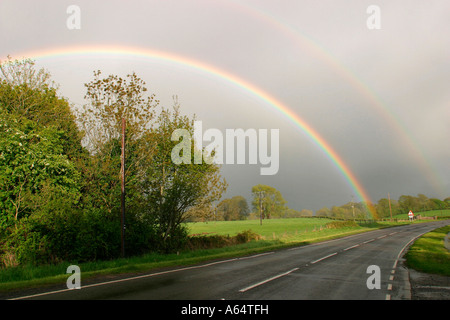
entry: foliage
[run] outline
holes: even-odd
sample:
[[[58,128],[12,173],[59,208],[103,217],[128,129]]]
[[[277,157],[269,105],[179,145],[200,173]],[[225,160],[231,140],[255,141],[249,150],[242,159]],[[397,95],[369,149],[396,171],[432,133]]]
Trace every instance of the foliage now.
[[[229,199],[225,199],[220,202],[217,207],[215,220],[223,220],[227,221],[234,220],[242,220],[246,219],[250,211],[248,205],[247,201],[244,197],[240,196],[235,196]]]
[[[146,89],[145,84],[135,73],[127,76],[128,81],[117,76],[111,75],[104,79],[100,78],[101,72],[97,70],[94,74],[95,79],[86,85],[88,103],[80,114],[80,125],[87,131],[85,143],[91,153],[84,170],[87,179],[85,186],[87,203],[112,219],[120,215],[121,207],[120,168],[122,119],[126,119],[125,145],[126,213],[125,222],[127,226],[126,242],[138,241],[140,250],[156,250],[171,251],[183,245],[187,238],[187,232],[181,224],[192,215],[206,214],[211,211],[212,202],[219,199],[226,184],[221,180],[218,166],[208,164],[176,165],[171,158],[171,153],[176,143],[171,138],[175,129],[182,128],[192,131],[193,121],[180,114],[178,104],[174,108],[173,114],[163,108],[158,117],[154,119],[154,110],[159,103],[154,96],[145,96]],[[146,230],[139,238],[131,231],[129,221],[136,230]]]
[[[154,109],[159,104],[154,95],[146,96],[147,90],[146,83],[134,73],[127,75],[126,80],[116,75],[110,75],[105,78],[101,78],[101,71],[97,70],[94,74],[94,80],[86,84],[86,93],[85,98],[88,102],[81,110],[78,115],[78,121],[85,134],[84,143],[92,153],[100,152],[112,140],[118,140],[121,138],[122,126],[122,119],[126,119],[127,132],[126,133],[127,145],[136,141],[150,128],[154,115]]]
[[[149,135],[144,136],[144,144],[155,143],[156,151],[146,164],[147,172],[142,181],[142,185],[147,195],[147,205],[145,209],[146,215],[154,218],[159,236],[164,250],[170,250],[173,246],[175,235],[187,235],[181,224],[188,220],[192,215],[201,213],[208,214],[208,210],[213,202],[219,200],[226,187],[226,182],[220,178],[219,166],[203,162],[196,165],[192,160],[190,164],[175,164],[172,160],[172,151],[178,142],[172,140],[172,133],[177,129],[187,129],[192,135],[193,129],[193,121],[179,113],[179,106],[175,105],[173,112],[163,109],[158,117],[157,124]],[[189,156],[194,157],[193,151]]]
[[[9,60],[6,64],[0,65],[0,68],[3,73],[4,77],[0,77],[0,108],[6,114],[13,117],[17,121],[18,125],[22,130],[27,131],[29,126],[39,130],[45,128],[52,127],[59,132],[61,138],[59,142],[62,148],[62,153],[68,156],[69,160],[73,160],[83,152],[80,142],[82,138],[82,134],[79,130],[75,121],[75,117],[67,100],[58,96],[57,91],[52,81],[50,81],[50,74],[41,68],[39,71],[34,70],[34,62],[29,60],[19,61],[14,61]]]
[[[39,193],[47,184],[57,187],[65,194],[77,199],[78,191],[79,174],[74,166],[62,152],[61,133],[52,127],[45,128],[40,131],[31,123],[27,126],[26,131],[22,131],[16,119],[11,119],[3,112],[0,122],[0,208],[2,212],[0,226],[4,231],[11,223],[31,214],[32,204],[42,205],[48,199],[42,199]]]
[[[43,68],[36,70],[34,61],[30,59],[17,60],[17,59],[13,60],[8,54],[7,61],[0,61],[0,80],[6,83],[12,87],[21,86],[25,86],[33,90],[41,91],[48,88],[56,88],[56,84],[51,79],[51,75]]]
[[[186,244],[186,247],[191,250],[218,248],[234,245],[246,243],[253,240],[260,240],[261,236],[251,230],[244,230],[232,236],[228,235],[197,235],[189,237]]]
[[[356,227],[358,226],[355,221],[351,220],[348,220],[344,221],[336,221],[328,222],[325,226],[326,228],[335,229],[343,228],[348,227]]]
[[[365,206],[370,206],[376,215],[373,219],[388,219],[399,215],[408,213],[411,209],[415,213],[420,211],[441,210],[448,208],[450,208],[450,202],[445,199],[441,200],[434,198],[429,198],[422,194],[418,194],[417,197],[409,195],[401,195],[398,200],[385,198],[381,198],[376,204],[365,204],[361,202],[357,203],[350,202],[341,206],[334,206],[330,209],[326,207],[316,211],[316,216],[337,218],[340,219],[365,219],[370,217],[369,212]]]
[[[284,213],[287,208],[286,205],[286,201],[278,190],[270,186],[260,184],[252,187],[252,192],[253,198],[252,202],[253,210],[259,214],[259,210],[261,209],[263,218],[270,219],[271,216],[276,217],[281,217]],[[262,195],[261,200],[261,207],[260,204],[260,191]]]

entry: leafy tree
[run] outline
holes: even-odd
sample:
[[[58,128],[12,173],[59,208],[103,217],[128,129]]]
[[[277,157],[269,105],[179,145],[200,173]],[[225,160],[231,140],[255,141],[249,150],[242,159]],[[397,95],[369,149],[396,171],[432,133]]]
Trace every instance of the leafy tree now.
[[[379,200],[376,206],[376,209],[380,217],[389,217],[390,215],[389,199],[383,198]]]
[[[349,218],[351,217],[347,214],[347,210],[345,208],[338,206],[332,206],[331,211],[332,216],[339,219],[344,219]]]
[[[222,200],[217,207],[217,214],[221,221],[222,220],[228,221],[235,220],[245,220],[248,215],[250,210],[249,209],[247,201],[244,197],[240,196],[234,196],[233,198],[227,199]]]
[[[281,217],[286,209],[286,201],[278,190],[270,186],[260,184],[253,187],[252,188],[253,201],[252,202],[253,210],[259,214],[260,204],[260,192],[264,193],[263,194],[262,199],[262,204],[263,218],[268,218],[269,220],[271,216],[277,217]]]
[[[415,212],[420,210],[420,206],[419,199],[416,197],[408,195],[401,195],[398,200],[399,206],[401,210],[402,213],[406,213],[410,211],[411,209],[414,213]]]
[[[444,199],[443,202],[445,202],[446,206],[446,208],[450,208],[450,197],[448,197]]]
[[[51,126],[60,131],[62,151],[70,160],[74,160],[80,156],[83,152],[81,145],[82,134],[79,130],[75,121],[75,117],[67,100],[57,95],[57,87],[51,79],[51,75],[44,69],[35,70],[33,61],[28,59],[19,61],[19,60],[12,61],[10,58],[7,62],[0,64],[0,105],[6,113],[14,116],[24,130],[30,121],[40,129]]]
[[[126,166],[125,173],[127,196],[127,210],[137,207],[137,203],[141,202],[139,185],[145,173],[144,161],[152,156],[154,148],[142,143],[142,137],[151,126],[154,114],[154,109],[158,103],[153,95],[146,95],[147,89],[144,82],[134,72],[124,79],[116,75],[110,75],[105,78],[101,78],[101,71],[95,71],[93,80],[85,85],[87,91],[85,97],[88,103],[77,113],[79,126],[83,129],[85,134],[83,142],[91,153],[83,167],[83,173],[86,179],[85,190],[86,202],[90,206],[100,209],[112,218],[120,215],[121,176],[121,149],[122,119],[126,119],[125,160]]]
[[[45,220],[48,216],[42,212],[56,211],[55,205],[56,195],[69,206],[76,204],[80,197],[80,176],[76,163],[82,151],[80,134],[70,107],[67,101],[57,95],[57,89],[48,72],[43,69],[36,70],[32,60],[13,61],[8,56],[8,61],[0,65],[0,237],[0,252],[9,255],[11,261],[36,262],[48,248],[43,241],[57,241],[34,231],[32,221]],[[38,248],[40,252],[38,256],[32,248]],[[51,189],[52,193],[45,192]]]
[[[0,79],[12,87],[24,85],[33,90],[41,91],[49,88],[53,88],[57,89],[57,85],[51,80],[51,76],[49,72],[42,68],[38,70],[36,70],[34,61],[30,59],[14,60],[8,54],[7,61],[0,61]]]
[[[226,187],[226,183],[220,176],[220,166],[213,164],[209,164],[204,161],[200,164],[194,164],[194,152],[189,155],[192,160],[190,164],[175,164],[172,158],[172,152],[178,143],[172,140],[172,135],[176,129],[185,129],[192,137],[194,120],[180,114],[178,105],[175,106],[172,112],[165,109],[161,111],[154,129],[148,135],[144,136],[144,142],[150,147],[156,145],[156,150],[153,157],[149,158],[146,164],[147,170],[142,186],[147,196],[147,211],[149,216],[154,218],[163,249],[168,250],[178,245],[178,241],[183,239],[183,230],[182,225],[192,214],[209,212],[204,208],[211,208],[213,202],[219,200]],[[191,145],[193,151],[194,150],[193,141],[188,141]]]
[[[299,214],[300,217],[312,217],[313,215],[313,211],[308,209],[302,209]]]
[[[28,124],[27,131],[21,130],[17,121],[4,113],[0,119],[0,255],[5,252],[19,262],[35,262],[50,252],[45,252],[47,248],[43,242],[45,238],[38,232],[34,232],[30,221],[39,219],[43,220],[48,217],[39,213],[56,211],[61,208],[54,202],[61,198],[69,206],[78,202],[80,196],[79,184],[80,175],[75,166],[62,151],[62,133],[51,126],[38,131],[33,123]],[[57,238],[45,240],[58,242]],[[45,191],[50,189],[54,190],[51,194]]]
[[[431,210],[445,209],[447,206],[446,202],[436,198],[430,198],[429,201]]]
[[[7,218],[13,211],[14,221],[21,219],[21,213],[28,215],[30,210],[25,199],[38,196],[41,188],[48,180],[52,184],[71,190],[76,193],[79,176],[74,165],[70,160],[81,149],[77,142],[78,132],[69,106],[65,100],[58,98],[54,89],[48,87],[47,83],[32,78],[30,62],[25,62],[21,64],[1,67],[3,74],[14,75],[14,81],[2,79],[0,83],[0,163],[1,187],[0,196],[2,200],[0,206],[3,212],[2,221],[11,220]],[[47,73],[39,73],[43,78]],[[10,74],[4,71],[10,69]],[[29,83],[34,86],[29,88]]]
[[[108,142],[114,139],[120,139],[122,131],[122,119],[126,118],[127,136],[127,144],[137,141],[146,131],[150,129],[152,121],[154,117],[154,109],[160,102],[155,99],[155,95],[146,95],[147,90],[145,82],[134,73],[128,75],[125,79],[116,75],[110,75],[105,78],[101,78],[101,71],[94,72],[94,80],[86,84],[85,83],[86,91],[85,99],[89,102],[82,109],[78,115],[79,123],[84,130],[85,136],[84,143],[93,154],[103,149]]]
[[[324,207],[316,211],[316,216],[321,217],[330,217],[331,215],[331,211],[328,207]]]
[[[92,155],[84,170],[87,182],[85,196],[89,205],[104,211],[112,220],[120,215],[120,145],[122,118],[126,118],[126,172],[126,221],[136,221],[135,227],[141,225],[152,226],[156,240],[161,242],[160,248],[166,250],[175,246],[177,241],[186,236],[181,224],[192,215],[205,214],[212,212],[212,203],[219,199],[225,185],[219,174],[219,167],[205,163],[198,165],[175,165],[170,157],[176,142],[171,140],[173,131],[178,128],[188,129],[192,134],[193,122],[179,113],[178,106],[172,114],[163,108],[157,119],[154,119],[154,110],[158,103],[153,94],[147,97],[145,83],[133,73],[125,79],[114,75],[101,79],[101,72],[97,70],[94,74],[95,79],[86,85],[87,90],[86,97],[88,103],[79,115],[80,123],[86,133],[84,142]]]

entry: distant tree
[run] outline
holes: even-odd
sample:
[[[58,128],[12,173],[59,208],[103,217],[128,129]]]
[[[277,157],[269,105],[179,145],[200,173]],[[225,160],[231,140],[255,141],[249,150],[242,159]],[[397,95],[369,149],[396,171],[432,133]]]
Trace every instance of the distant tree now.
[[[343,219],[347,218],[347,210],[345,208],[337,206],[332,206],[331,211],[332,216],[339,219]]]
[[[259,216],[260,202],[260,191],[263,192],[262,205],[263,219],[265,218],[269,219],[272,217],[281,217],[284,215],[284,211],[287,209],[286,205],[286,201],[283,197],[280,191],[270,186],[260,184],[252,187],[252,193],[253,197],[252,204],[253,209]]]
[[[443,202],[445,202],[446,206],[446,208],[450,208],[450,197],[448,197],[444,199]]]
[[[301,216],[300,211],[294,210],[296,209],[289,208],[288,207],[285,211],[283,218],[296,218]]]
[[[422,194],[418,194],[417,199],[417,205],[420,211],[425,211],[432,210],[433,203],[429,201],[429,199],[426,195]]]
[[[445,209],[447,204],[443,201],[439,199],[435,198],[430,198],[429,200],[429,204],[430,210],[434,210]]]
[[[376,209],[380,217],[384,218],[385,217],[389,217],[390,215],[389,199],[383,198],[379,200],[376,206]]]
[[[316,216],[319,217],[331,217],[331,210],[329,208],[325,207],[322,208],[316,211]]]
[[[234,196],[233,198],[227,199],[222,200],[217,207],[217,216],[220,217],[220,220],[230,221],[233,220],[242,220],[246,219],[250,211],[248,205],[247,201],[244,197],[240,196]]]
[[[401,195],[398,200],[398,202],[400,209],[402,213],[406,213],[412,210],[413,212],[420,211],[421,209],[420,203],[418,198],[413,196],[407,195]]]
[[[302,209],[299,214],[300,214],[301,217],[312,217],[313,215],[313,211],[311,210],[306,209]]]

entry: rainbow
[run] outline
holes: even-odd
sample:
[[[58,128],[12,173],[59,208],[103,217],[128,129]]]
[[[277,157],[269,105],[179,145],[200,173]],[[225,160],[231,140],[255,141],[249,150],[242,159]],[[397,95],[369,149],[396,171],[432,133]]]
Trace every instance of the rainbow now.
[[[279,112],[291,121],[294,125],[302,130],[325,154],[337,168],[356,194],[356,196],[367,206],[373,217],[376,213],[367,204],[372,202],[367,192],[360,181],[356,177],[342,158],[320,134],[287,106],[265,91],[233,74],[212,65],[183,56],[172,53],[135,47],[101,46],[77,46],[75,47],[58,47],[26,52],[25,54],[15,55],[33,59],[39,59],[60,56],[95,55],[120,55],[137,57],[146,59],[161,60],[198,70],[202,72],[222,79],[257,97]]]
[[[444,182],[437,170],[433,167],[432,163],[422,151],[416,141],[412,138],[412,134],[408,128],[403,124],[402,120],[389,109],[379,96],[360,79],[350,69],[346,67],[309,36],[294,28],[280,18],[253,5],[232,0],[226,2],[226,5],[231,7],[235,10],[243,13],[268,25],[277,30],[294,44],[302,52],[308,52],[313,58],[322,61],[331,68],[336,74],[350,85],[371,104],[373,108],[392,129],[396,131],[398,137],[402,138],[402,146],[411,152],[412,157],[418,164],[423,172],[423,176],[426,178],[436,191],[443,191]]]

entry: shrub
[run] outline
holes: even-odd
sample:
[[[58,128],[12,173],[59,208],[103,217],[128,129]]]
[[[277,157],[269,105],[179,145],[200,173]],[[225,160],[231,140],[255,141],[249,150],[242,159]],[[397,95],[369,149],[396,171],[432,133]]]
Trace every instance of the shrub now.
[[[327,228],[332,229],[336,229],[348,227],[356,227],[358,226],[356,222],[352,220],[347,220],[343,221],[335,221],[329,222],[324,226]]]
[[[191,250],[204,249],[220,248],[222,247],[240,244],[248,242],[252,240],[258,240],[262,237],[250,230],[246,230],[236,235],[231,237],[228,235],[198,235],[189,237],[186,244],[186,248]]]
[[[256,233],[251,230],[246,230],[239,233],[236,235],[236,239],[238,243],[244,243],[248,242],[252,240],[258,240],[262,237],[260,235]]]
[[[155,244],[158,251],[166,253],[174,252],[186,246],[188,239],[188,231],[186,227],[182,225],[179,225],[174,228],[171,231],[165,239],[160,235],[158,235]]]

